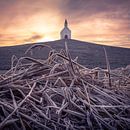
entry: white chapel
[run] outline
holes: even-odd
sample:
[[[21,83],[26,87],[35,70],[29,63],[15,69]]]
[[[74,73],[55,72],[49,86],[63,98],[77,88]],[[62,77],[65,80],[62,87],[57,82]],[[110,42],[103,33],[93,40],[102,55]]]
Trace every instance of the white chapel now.
[[[64,23],[64,28],[61,30],[60,35],[61,39],[71,39],[71,31],[68,27],[68,23],[66,19]]]

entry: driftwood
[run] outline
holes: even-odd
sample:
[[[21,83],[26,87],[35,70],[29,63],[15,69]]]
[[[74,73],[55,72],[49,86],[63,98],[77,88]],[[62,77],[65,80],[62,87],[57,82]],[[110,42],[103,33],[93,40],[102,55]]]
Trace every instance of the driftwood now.
[[[64,129],[69,130],[86,130],[99,129],[103,130],[130,129],[130,73],[126,73],[122,70],[118,73],[114,70],[110,70],[109,62],[107,56],[106,50],[104,48],[105,55],[106,57],[107,69],[102,69],[98,67],[93,69],[87,68],[77,63],[77,58],[74,60],[72,59],[66,41],[65,45],[65,49],[58,52],[54,50],[50,47],[46,45],[35,45],[29,48],[26,52],[27,53],[34,51],[36,47],[48,47],[51,49],[48,57],[46,60],[36,59],[29,57],[22,57],[18,60],[16,56],[12,56],[11,69],[4,74],[0,76],[0,129],[7,130],[36,130],[34,129],[43,130],[60,130]]]

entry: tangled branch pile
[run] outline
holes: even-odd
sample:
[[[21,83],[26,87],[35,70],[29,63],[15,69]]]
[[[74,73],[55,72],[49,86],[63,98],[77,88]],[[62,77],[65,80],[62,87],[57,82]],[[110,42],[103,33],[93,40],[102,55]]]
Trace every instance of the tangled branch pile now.
[[[77,57],[73,61],[68,50],[67,44],[65,41],[65,49],[58,52],[52,49],[51,49],[48,57],[46,60],[36,59],[29,57],[24,57],[17,59],[14,55],[12,58],[12,64],[10,70],[0,77],[0,129],[7,130],[36,130],[34,129],[43,130],[78,130],[97,129],[104,130],[126,129],[130,129],[130,98],[129,94],[130,88],[130,72],[121,70],[116,73],[116,71],[111,71],[110,69],[108,59],[107,62],[107,70],[99,68],[89,69],[77,63]],[[26,53],[28,53],[32,50],[37,47],[45,47],[45,45],[35,45],[28,49]]]

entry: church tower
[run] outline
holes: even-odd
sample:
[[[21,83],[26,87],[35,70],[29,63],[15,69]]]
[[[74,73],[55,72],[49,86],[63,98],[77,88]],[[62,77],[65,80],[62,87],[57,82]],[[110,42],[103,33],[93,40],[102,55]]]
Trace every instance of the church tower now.
[[[63,39],[71,39],[71,31],[68,27],[68,23],[66,19],[65,18],[64,27],[61,31],[60,34],[60,38]]]

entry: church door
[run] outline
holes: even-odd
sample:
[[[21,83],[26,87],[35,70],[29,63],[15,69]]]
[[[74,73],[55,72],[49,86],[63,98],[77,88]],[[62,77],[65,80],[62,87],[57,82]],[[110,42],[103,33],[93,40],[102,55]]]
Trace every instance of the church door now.
[[[68,35],[64,35],[66,36],[63,38],[68,39]]]

